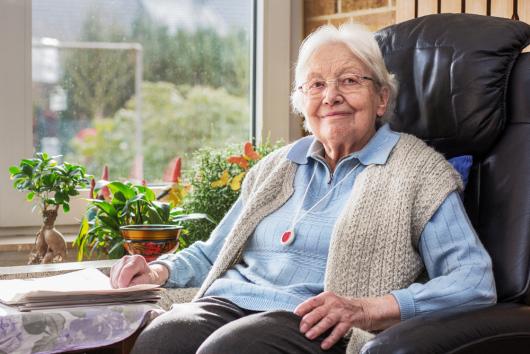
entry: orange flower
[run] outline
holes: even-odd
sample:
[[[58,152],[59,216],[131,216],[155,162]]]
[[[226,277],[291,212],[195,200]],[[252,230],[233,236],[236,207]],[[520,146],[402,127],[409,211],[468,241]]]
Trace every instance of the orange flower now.
[[[244,151],[242,155],[233,155],[227,158],[227,162],[234,164],[236,164],[246,171],[249,167],[249,161],[256,161],[260,159],[260,154],[254,150],[253,146],[252,146],[251,142],[247,142],[244,144],[243,151]]]
[[[252,160],[256,161],[257,160],[261,157],[259,153],[255,151],[251,143],[252,142],[246,142],[244,145],[244,157],[248,160]]]
[[[248,169],[249,165],[248,161],[242,156],[240,155],[235,155],[228,157],[227,162],[231,163],[232,164],[236,164],[245,170]]]

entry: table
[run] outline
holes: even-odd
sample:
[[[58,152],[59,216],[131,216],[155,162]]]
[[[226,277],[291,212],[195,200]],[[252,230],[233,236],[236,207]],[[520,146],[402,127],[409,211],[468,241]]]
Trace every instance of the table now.
[[[106,347],[104,352],[113,353],[130,350],[131,343],[127,344],[127,339],[133,337],[147,323],[163,311],[156,304],[128,304],[126,305],[100,306],[69,308],[50,310],[43,310],[28,312],[20,312],[15,309],[0,304],[0,352],[11,353],[41,353],[90,352],[90,349]]]
[[[0,304],[0,353],[31,353],[33,348],[43,347],[42,353],[56,353],[61,352],[80,353],[119,354],[129,352],[140,329],[162,310],[168,310],[173,303],[189,302],[199,289],[187,288],[185,289],[168,289],[161,294],[162,298],[157,304],[140,304],[100,307],[80,308],[57,310],[46,310],[22,313]],[[92,261],[24,266],[0,267],[0,279],[23,279],[55,275],[70,271],[92,267],[97,268],[108,274],[111,266],[118,260],[104,260],[102,261]],[[90,329],[90,334],[98,334],[90,340],[89,332],[78,329],[82,324]],[[105,336],[105,331],[110,327],[111,329],[109,336]],[[56,339],[47,340],[48,336]]]

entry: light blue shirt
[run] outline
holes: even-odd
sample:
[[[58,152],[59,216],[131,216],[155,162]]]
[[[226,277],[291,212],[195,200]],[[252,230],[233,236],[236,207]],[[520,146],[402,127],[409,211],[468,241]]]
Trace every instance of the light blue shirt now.
[[[348,200],[355,180],[365,167],[374,164],[384,164],[400,136],[386,125],[380,128],[364,148],[340,160],[332,174],[323,157],[323,146],[311,136],[296,141],[286,157],[299,165],[295,177],[293,194],[287,202],[260,222],[248,241],[240,263],[230,269],[210,286],[204,296],[221,296],[246,309],[260,311],[281,309],[291,311],[303,301],[322,292],[330,238],[336,220]],[[425,227],[419,242],[419,251],[431,280],[424,284],[415,283],[407,288],[391,292],[399,304],[402,319],[446,308],[492,304],[497,300],[490,258],[480,242],[468,219],[458,193],[453,192],[445,200]],[[177,254],[165,255],[152,263],[161,263],[168,267],[170,275],[165,287],[197,287],[201,285],[216,258],[225,239],[244,207],[242,199],[238,199],[207,241],[196,243]],[[295,219],[294,242],[286,247],[279,242],[282,234],[292,226]]]

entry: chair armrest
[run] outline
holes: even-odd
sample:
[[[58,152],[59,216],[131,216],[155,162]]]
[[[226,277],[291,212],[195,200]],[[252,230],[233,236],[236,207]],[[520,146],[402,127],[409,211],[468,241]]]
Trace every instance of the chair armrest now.
[[[156,303],[165,310],[168,311],[173,303],[183,303],[190,302],[198,291],[198,288],[166,288],[161,295],[161,299]]]
[[[508,303],[474,309],[466,312],[450,310],[419,316],[402,322],[380,333],[362,348],[361,354],[374,354],[397,353],[401,354],[424,353],[485,353],[528,353],[530,346],[530,306],[519,304],[512,304]]]

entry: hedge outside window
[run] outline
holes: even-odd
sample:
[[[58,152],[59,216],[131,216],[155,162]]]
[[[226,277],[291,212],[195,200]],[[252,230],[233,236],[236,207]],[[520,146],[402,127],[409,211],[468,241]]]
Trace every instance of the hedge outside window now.
[[[41,0],[32,3],[33,131],[35,150],[64,155],[66,160],[86,166],[88,173],[99,176],[104,165],[109,165],[112,180],[141,178],[153,183],[161,181],[168,164],[177,156],[183,156],[184,169],[192,168],[192,153],[202,147],[216,148],[248,140],[250,132],[250,74],[251,70],[250,45],[252,15],[251,2],[246,0],[167,1],[157,0],[85,0],[71,1]],[[141,92],[141,106],[137,106],[137,92]],[[140,63],[135,51],[141,50],[143,57]],[[137,83],[137,70],[141,70],[142,81]],[[144,159],[137,159],[139,150]],[[141,136],[136,132],[140,125]],[[138,126],[138,114],[142,122]]]

